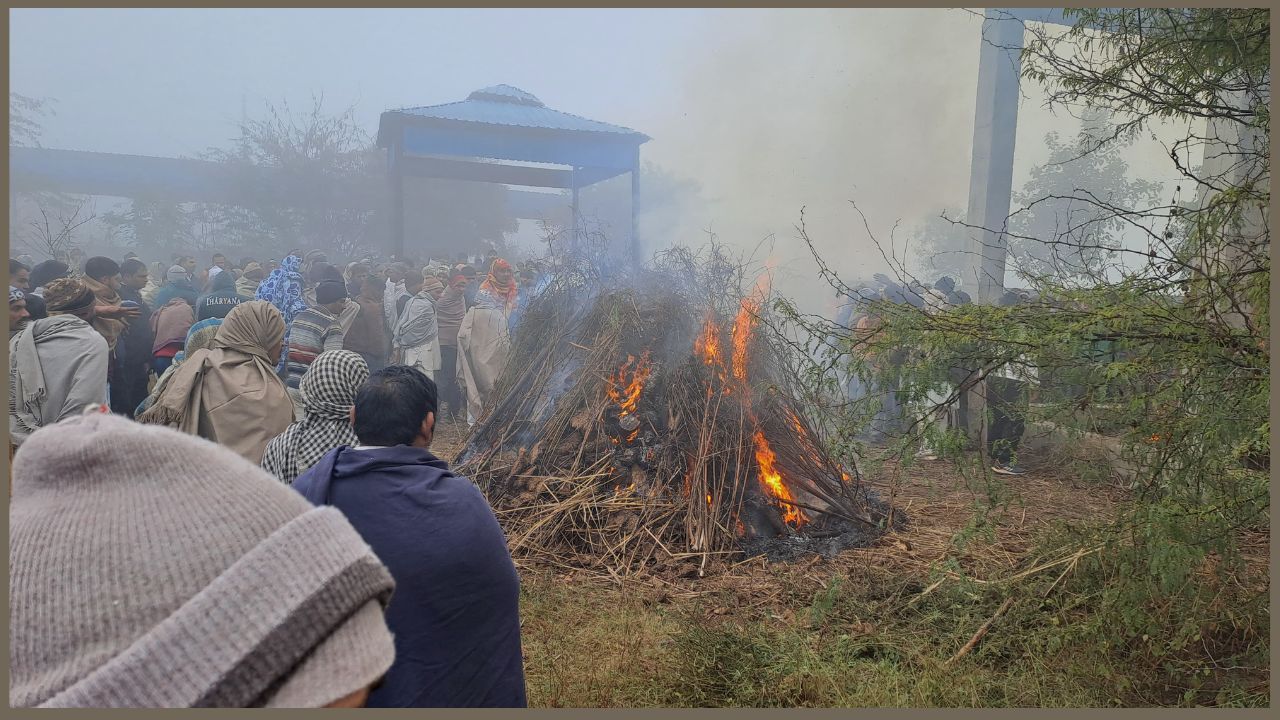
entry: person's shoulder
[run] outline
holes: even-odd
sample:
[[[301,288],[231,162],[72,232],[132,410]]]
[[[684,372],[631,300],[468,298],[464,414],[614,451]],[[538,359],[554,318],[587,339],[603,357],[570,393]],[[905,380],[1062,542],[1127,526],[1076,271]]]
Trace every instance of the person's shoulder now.
[[[296,324],[301,323],[305,325],[320,326],[322,318],[314,307],[309,306],[297,313],[294,322]]]
[[[109,353],[109,345],[105,337],[91,326],[86,323],[83,327],[77,326],[77,331],[84,342],[92,346],[94,350],[102,353],[104,357]]]
[[[465,475],[454,472],[445,461],[441,460],[432,454],[430,462],[422,467],[428,468],[442,488],[451,493],[468,501],[477,501],[487,509],[489,505],[487,500],[474,481]]]

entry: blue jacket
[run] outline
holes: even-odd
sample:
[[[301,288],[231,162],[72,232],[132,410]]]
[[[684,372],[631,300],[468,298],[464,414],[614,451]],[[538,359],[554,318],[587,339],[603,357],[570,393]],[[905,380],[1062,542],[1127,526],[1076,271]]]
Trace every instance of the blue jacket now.
[[[153,311],[163,307],[171,300],[176,297],[181,297],[194,307],[197,300],[197,293],[189,280],[176,281],[169,281],[158,290],[154,298]]]
[[[520,639],[519,582],[504,536],[484,496],[468,479],[454,475],[446,463],[422,448],[398,446],[365,450],[341,447],[327,453],[317,464],[295,480],[292,486],[312,503],[332,505],[342,511],[390,571],[397,584],[385,617],[395,640],[396,659],[383,682],[369,697],[367,707],[523,707],[527,706]]]

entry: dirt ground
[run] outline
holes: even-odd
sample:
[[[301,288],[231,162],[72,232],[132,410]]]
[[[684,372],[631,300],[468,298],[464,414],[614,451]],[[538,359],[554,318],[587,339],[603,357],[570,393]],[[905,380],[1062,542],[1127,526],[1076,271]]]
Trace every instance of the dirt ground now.
[[[823,565],[823,576],[852,567],[883,566],[910,573],[926,574],[931,566],[946,555],[956,556],[954,540],[984,508],[997,507],[984,513],[984,527],[975,527],[969,551],[959,556],[964,572],[977,578],[998,579],[1024,561],[1033,537],[1056,522],[1085,522],[1105,517],[1126,497],[1126,491],[1116,486],[1082,482],[1069,470],[1050,462],[1027,459],[1028,474],[1017,477],[962,477],[949,461],[920,462],[908,468],[887,460],[876,474],[865,479],[882,498],[905,513],[909,521],[902,530],[890,533],[872,547],[846,550],[834,558],[813,558],[772,568],[763,557],[735,562],[710,561],[704,577],[673,584],[668,579],[646,581],[647,585],[658,587],[658,581],[683,595],[704,593],[712,586],[723,583],[731,587],[762,572],[772,578],[777,572],[814,575],[802,569]],[[464,423],[440,425],[432,448],[440,457],[451,460],[461,450],[467,430]],[[590,574],[582,573],[572,579],[587,580]]]
[[[981,663],[956,670],[943,663],[990,616],[992,605],[975,604],[972,612],[952,604],[917,614],[907,625],[876,617],[885,608],[904,608],[931,594],[917,611],[952,591],[973,598],[1028,569],[1063,561],[1044,545],[1045,533],[1105,519],[1125,502],[1129,492],[1113,482],[1080,479],[1082,474],[1055,459],[1019,459],[1030,472],[1017,478],[961,473],[948,461],[920,462],[906,468],[888,459],[866,481],[889,503],[907,514],[908,524],[867,548],[850,549],[828,559],[815,555],[790,563],[770,563],[764,558],[708,562],[705,575],[665,572],[618,579],[583,568],[569,573],[516,560],[522,579],[522,633],[530,707],[602,707],[744,705],[874,706],[1065,706],[1147,703],[1132,692],[1097,687],[1101,678],[1124,677],[1126,668],[1101,667],[1090,647],[1061,652],[1039,667],[993,667]],[[433,450],[451,461],[461,448],[467,428],[461,424],[440,426]],[[1258,537],[1249,552],[1265,579],[1270,538]],[[1267,697],[1265,669],[1246,691],[1246,705]],[[851,643],[862,649],[845,656]]]

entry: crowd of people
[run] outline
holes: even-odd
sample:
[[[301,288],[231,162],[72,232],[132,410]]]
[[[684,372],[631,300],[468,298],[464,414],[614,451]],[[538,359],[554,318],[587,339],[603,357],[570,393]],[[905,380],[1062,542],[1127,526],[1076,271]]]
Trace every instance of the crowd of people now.
[[[74,314],[46,306],[45,295],[48,285],[64,278],[78,281],[94,296],[93,309],[76,309],[107,343],[107,401],[114,412],[133,418],[157,403],[161,394],[185,387],[164,381],[171,368],[193,354],[187,346],[194,330],[219,326],[238,305],[265,300],[276,310],[285,328],[275,368],[293,408],[293,419],[302,420],[307,409],[299,386],[310,365],[322,352],[343,349],[357,353],[372,372],[393,363],[414,367],[440,385],[443,421],[474,423],[482,413],[509,355],[511,334],[540,274],[531,266],[519,273],[503,258],[487,258],[482,275],[472,264],[434,262],[422,268],[407,262],[355,261],[339,269],[321,252],[292,252],[280,261],[245,258],[233,266],[222,253],[215,253],[203,271],[190,256],[175,257],[170,265],[155,262],[149,267],[132,253],[121,262],[105,257],[89,257],[79,268],[55,259],[32,265],[30,258],[10,259],[10,339],[48,316]],[[34,331],[25,343],[45,335]]]
[[[507,362],[511,332],[532,291],[538,273],[492,257],[479,272],[471,263],[353,262],[339,269],[321,253],[290,252],[281,260],[230,262],[219,253],[203,271],[190,256],[149,266],[138,257],[91,257],[79,265],[19,257],[10,261],[11,597],[11,703],[16,706],[300,706],[449,707],[526,705],[516,572],[493,512],[476,486],[429,451],[438,422],[476,422]]]
[[[879,371],[869,382],[852,374],[842,379],[846,396],[851,400],[871,399],[876,404],[865,439],[876,442],[897,436],[913,428],[920,437],[917,460],[937,460],[941,454],[934,439],[959,428],[968,402],[962,387],[972,386],[976,374],[984,380],[979,389],[990,411],[986,429],[986,449],[994,474],[1021,475],[1026,472],[1017,461],[1017,451],[1024,433],[1030,386],[1038,380],[1030,362],[1000,364],[986,373],[975,367],[949,367],[947,377],[912,394],[892,370],[903,363],[905,349],[872,357],[866,349],[865,340],[876,333],[886,320],[884,309],[891,304],[936,316],[973,301],[949,276],[941,276],[931,286],[917,280],[901,284],[880,273],[871,282],[859,284],[841,303],[835,321],[852,336],[855,351],[863,353],[869,367]],[[1009,306],[1033,300],[1027,290],[1006,290],[996,305]],[[903,402],[903,396],[915,396],[911,402]]]

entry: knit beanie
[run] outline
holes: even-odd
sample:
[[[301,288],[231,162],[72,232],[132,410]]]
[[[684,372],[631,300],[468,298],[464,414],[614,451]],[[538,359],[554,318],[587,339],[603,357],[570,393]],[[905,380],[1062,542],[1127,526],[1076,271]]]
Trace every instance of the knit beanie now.
[[[183,267],[179,265],[172,265],[166,272],[166,280],[169,282],[177,282],[190,279],[190,276],[187,270]]]
[[[34,432],[15,456],[10,517],[10,705],[20,707],[181,707],[324,706],[374,683],[393,664],[394,648],[382,614],[393,587],[391,576],[343,515],[333,508],[313,508],[303,497],[231,451],[200,438],[106,414],[86,414]]]
[[[347,288],[343,282],[335,280],[326,280],[319,283],[315,288],[316,302],[321,305],[325,305],[336,302],[348,297]]]

